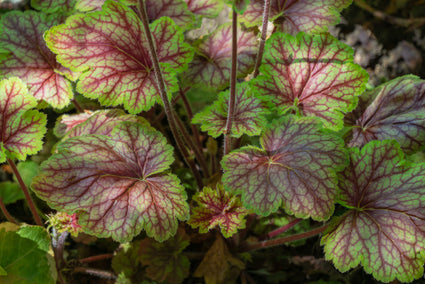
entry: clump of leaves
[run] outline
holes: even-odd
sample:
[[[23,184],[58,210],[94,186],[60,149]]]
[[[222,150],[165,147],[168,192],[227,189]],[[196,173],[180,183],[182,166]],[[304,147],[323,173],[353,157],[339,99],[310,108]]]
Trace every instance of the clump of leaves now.
[[[424,113],[425,81],[413,75],[406,75],[365,91],[368,73],[353,61],[353,50],[325,31],[339,21],[339,12],[350,5],[350,0],[254,0],[250,1],[194,0],[135,0],[107,1],[68,0],[54,1],[32,0],[24,10],[3,13],[0,22],[0,163],[7,162],[13,176],[2,172],[0,186],[0,207],[2,215],[0,233],[0,282],[39,283],[66,283],[67,276],[79,273],[114,279],[119,283],[182,283],[187,279],[209,283],[233,283],[260,276],[247,269],[249,262],[256,263],[256,250],[294,242],[320,234],[325,256],[342,273],[360,265],[377,280],[409,282],[422,277],[425,258],[425,164],[408,156],[423,151],[425,141]],[[187,39],[187,32],[207,23],[203,18],[215,18],[224,7],[231,12],[231,18],[208,35],[195,39]],[[75,251],[87,251],[91,240],[103,248],[104,254],[82,257]],[[84,264],[109,258],[113,260],[94,270]],[[41,150],[48,156],[40,165],[30,157]],[[292,234],[289,230],[303,219],[308,225]],[[30,210],[14,210],[23,199]],[[22,224],[30,221],[27,213],[31,213],[36,225]],[[279,228],[279,217],[291,219]],[[266,35],[269,20],[274,25],[270,35]],[[261,263],[257,271],[267,270],[267,264]],[[44,223],[45,216],[50,216],[49,224]],[[194,103],[201,111],[194,113]]]

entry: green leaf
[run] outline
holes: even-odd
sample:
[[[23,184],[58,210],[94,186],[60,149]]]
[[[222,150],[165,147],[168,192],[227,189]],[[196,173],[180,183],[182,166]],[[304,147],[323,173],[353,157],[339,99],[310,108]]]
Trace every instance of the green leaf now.
[[[181,77],[184,83],[191,86],[201,85],[214,90],[226,88],[229,84],[231,67],[231,45],[232,39],[231,22],[221,26],[214,32],[197,43],[195,49],[196,54],[187,71]],[[237,50],[237,77],[242,78],[249,74],[254,68],[258,45],[257,37],[253,32],[245,31],[238,27],[237,33],[238,37],[237,42],[238,49]]]
[[[21,200],[25,198],[25,197],[20,186],[16,183],[7,181],[5,182],[1,182],[0,185],[0,197],[5,205],[10,204],[11,204],[19,200]]]
[[[139,260],[139,256],[140,240],[134,242],[121,244],[119,248],[115,253],[111,264],[114,271],[117,275],[122,275],[123,281],[125,277],[131,283],[131,279],[141,279],[145,278],[145,272]]]
[[[46,131],[46,115],[34,110],[29,110],[37,105],[36,101],[33,96],[28,95],[28,91],[24,83],[17,78],[8,79],[0,81],[0,113],[2,113],[0,120],[0,130],[2,133],[0,140],[0,163],[5,162],[7,157],[12,158],[16,158],[19,160],[25,160],[27,156],[38,152],[42,147],[42,139]]]
[[[274,122],[262,135],[260,141],[262,148],[247,146],[234,151],[224,157],[222,161],[224,172],[222,180],[225,189],[233,193],[242,195],[242,203],[246,208],[253,209],[255,213],[265,216],[278,210],[282,203],[285,211],[299,218],[311,217],[316,220],[326,220],[332,215],[334,208],[334,201],[337,191],[336,171],[341,170],[346,166],[346,155],[342,141],[337,137],[321,131],[315,119],[309,118],[298,118],[290,116]]]
[[[245,221],[244,217],[248,214],[248,210],[243,207],[241,201],[237,196],[233,196],[229,193],[224,191],[223,185],[218,184],[215,190],[208,187],[204,187],[203,191],[196,194],[192,199],[198,203],[198,206],[192,209],[192,214],[188,223],[193,228],[199,227],[199,233],[205,233],[217,226],[220,226],[222,234],[227,239],[237,232],[238,229],[245,228]]]
[[[41,10],[42,12],[51,14],[56,13],[68,13],[73,11],[75,5],[78,0],[31,0],[31,5],[34,9]]]
[[[328,26],[338,24],[340,17],[339,12],[350,5],[353,0],[293,0],[289,1],[285,0],[271,0],[270,14],[270,18],[274,23],[279,31],[294,35],[301,31],[312,33],[318,33],[327,32]],[[245,12],[239,19],[245,24],[250,27],[261,24],[264,7],[264,0],[251,0]]]
[[[235,11],[240,14],[243,14],[247,8],[250,2],[249,0],[224,0],[229,4],[230,4]]]
[[[39,249],[47,253],[49,253],[51,240],[49,235],[45,228],[39,226],[35,226],[26,225],[22,226],[17,233],[17,234],[24,238],[30,239],[36,243],[38,248]]]
[[[389,282],[397,279],[403,282],[409,282],[422,277],[425,258],[425,164],[420,164],[409,167],[404,164],[402,151],[396,141],[372,141],[364,146],[361,151],[356,148],[351,148],[350,159],[350,166],[339,175],[339,185],[340,189],[339,202],[350,210],[343,215],[334,219],[333,223],[324,234],[321,242],[325,247],[326,258],[333,261],[336,268],[344,272],[361,264],[366,272],[372,274],[378,281]]]
[[[102,135],[87,135],[69,138],[58,145],[57,152],[41,165],[39,175],[34,178],[32,186],[35,193],[53,208],[70,214],[77,213],[79,218],[79,223],[86,232],[101,237],[111,237],[115,240],[121,242],[129,241],[144,229],[149,237],[153,237],[159,241],[163,241],[176,233],[178,221],[188,219],[189,210],[184,189],[176,176],[165,172],[173,161],[172,148],[166,141],[162,134],[147,127],[136,123],[124,122],[113,128],[110,137]]]
[[[218,236],[213,244],[207,252],[204,257],[202,261],[199,265],[192,276],[197,277],[203,277],[206,283],[235,283],[239,275],[240,271],[244,269],[245,265],[242,261],[231,254],[226,244],[221,236]]]
[[[253,80],[253,89],[270,102],[270,107],[279,114],[283,114],[289,111],[294,110],[306,116],[316,116],[322,120],[325,127],[335,130],[342,129],[344,113],[350,111],[357,105],[357,97],[364,91],[368,76],[367,72],[358,65],[353,63],[353,49],[329,35],[325,34],[311,36],[300,32],[296,37],[280,33],[274,33],[266,43],[265,52],[260,70],[262,74]]]
[[[1,17],[0,26],[1,33],[0,38],[0,48],[7,51],[8,55],[0,61],[0,75],[9,77],[16,76],[22,79],[28,86],[30,94],[39,100],[43,100],[55,108],[61,109],[68,105],[73,97],[73,93],[71,83],[66,79],[76,80],[79,74],[71,71],[57,62],[55,56],[47,47],[43,37],[44,32],[53,26],[59,24],[60,20],[56,17],[48,16],[42,13],[31,11],[24,12],[16,11],[8,13]]]
[[[4,268],[0,266],[0,276],[7,276],[7,272]]]
[[[0,273],[0,283],[19,283],[23,284],[44,283],[42,284],[56,283],[56,270],[54,266],[53,256],[48,253],[44,250],[45,246],[40,244],[43,243],[42,239],[46,239],[40,235],[40,229],[44,231],[44,236],[48,238],[47,232],[42,228],[37,229],[33,226],[23,231],[5,231],[4,229],[0,229],[0,265],[6,272],[6,276],[4,273]],[[29,238],[20,236],[20,234],[27,235],[36,236],[37,242]],[[36,230],[37,232],[30,233],[31,230]]]
[[[174,237],[162,243],[160,243],[150,239],[141,240],[139,254],[140,260],[142,264],[147,266],[146,271],[149,278],[156,281],[174,284],[181,283],[189,274],[190,263],[188,258],[182,252],[190,243],[190,239],[183,229],[180,228]]]
[[[39,166],[38,164],[32,161],[22,161],[24,162],[19,162],[17,165],[18,172],[19,172],[26,186],[29,187],[32,181],[33,177],[37,174]],[[17,182],[17,179],[15,175],[14,177],[14,181]]]
[[[251,91],[247,83],[237,85],[235,103],[235,107],[232,126],[231,136],[235,137],[239,137],[245,134],[252,136],[260,134],[263,127],[266,123],[265,115],[266,111],[259,99],[253,96]],[[201,124],[201,129],[213,137],[217,137],[224,133],[226,129],[227,118],[228,114],[228,103],[230,94],[230,90],[219,93],[219,99],[199,113],[195,115],[192,122],[195,123]]]
[[[122,4],[112,1],[106,1],[101,11],[81,15],[75,15],[68,18],[66,24],[54,27],[47,32],[45,38],[50,49],[58,55],[57,60],[72,70],[84,72],[77,83],[77,91],[92,99],[99,99],[101,104],[115,106],[124,103],[124,108],[134,114],[150,109],[156,102],[161,102],[155,76],[143,27],[141,21],[134,11]],[[184,38],[182,31],[170,18],[164,17],[149,25],[156,44],[157,54],[162,70],[168,93],[170,94],[178,89],[176,75],[187,68],[187,64],[192,58],[192,50],[188,44],[183,42]]]
[[[425,142],[425,114],[424,110],[425,104],[425,81],[413,75],[406,75],[392,80],[372,90],[365,93],[362,97],[369,98],[360,103],[356,109],[346,119],[347,125],[352,126],[353,135],[350,138],[348,145],[352,147],[361,147],[373,140],[381,140],[393,139],[397,141],[406,153],[411,154],[424,148]]]

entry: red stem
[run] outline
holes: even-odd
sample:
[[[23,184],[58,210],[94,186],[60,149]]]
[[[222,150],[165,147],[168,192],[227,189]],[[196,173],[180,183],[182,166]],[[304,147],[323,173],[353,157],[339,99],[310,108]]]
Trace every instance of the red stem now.
[[[73,270],[74,273],[83,273],[88,274],[102,278],[111,279],[116,279],[117,277],[113,272],[99,269],[94,268],[82,267],[75,267]]]
[[[42,226],[43,226],[43,223],[38,213],[35,205],[29,191],[22,178],[15,164],[11,159],[7,158],[7,163],[11,166],[12,170],[15,175],[22,190],[25,196],[25,198],[29,206],[30,210],[37,225]]]
[[[176,121],[175,121],[172,107],[167,95],[165,84],[159,64],[159,62],[153,38],[152,34],[149,27],[149,23],[145,7],[145,0],[138,0],[138,6],[141,20],[145,31],[151,57],[159,91],[164,107],[165,112],[170,128],[179,150],[188,165],[191,169],[195,176],[195,178],[200,175],[193,160],[191,159],[184,142],[182,138],[179,133]],[[202,180],[197,179],[198,186],[202,189]],[[194,173],[198,172],[197,174]]]
[[[260,41],[259,50],[257,54],[255,67],[254,70],[255,70],[253,76],[254,78],[258,76],[259,72],[259,68],[261,64],[263,55],[264,53],[264,48],[267,34],[267,30],[269,14],[271,0],[266,0],[264,4],[263,17],[262,28]]]
[[[242,248],[242,252],[254,251],[256,250],[273,247],[276,246],[286,243],[295,241],[307,238],[317,235],[321,233],[327,229],[328,225],[324,225],[324,226],[302,233],[280,238],[249,244]]]
[[[73,103],[75,107],[78,112],[79,113],[83,113],[84,111],[80,104],[77,102],[75,98],[72,100],[72,104]]]
[[[9,222],[11,222],[17,225],[18,225],[18,223],[12,216],[8,211],[4,203],[2,198],[0,198],[0,209],[1,211]]]
[[[107,254],[104,254],[88,257],[87,258],[79,259],[79,262],[82,263],[88,263],[112,258],[114,255],[111,253]]]
[[[279,228],[268,233],[266,237],[267,239],[271,239],[285,232],[290,229],[297,224],[303,219],[299,218],[293,220],[287,224]]]
[[[236,96],[237,64],[237,14],[235,10],[233,10],[232,17],[233,17],[232,24],[232,64],[231,68],[230,89],[230,94],[228,106],[228,112],[225,130],[224,137],[224,155],[230,152],[231,148],[231,128],[232,126],[235,107]]]

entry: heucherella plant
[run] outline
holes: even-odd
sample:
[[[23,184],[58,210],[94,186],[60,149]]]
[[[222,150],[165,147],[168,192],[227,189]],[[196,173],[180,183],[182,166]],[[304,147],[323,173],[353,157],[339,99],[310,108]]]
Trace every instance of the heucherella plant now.
[[[10,11],[0,15],[0,163],[4,163],[0,183],[0,283],[72,283],[79,273],[112,279],[119,283],[180,283],[202,279],[206,283],[267,282],[271,273],[258,250],[289,243],[296,247],[302,239],[319,236],[324,258],[343,273],[359,266],[376,280],[387,283],[394,281],[409,282],[423,277],[425,257],[425,164],[421,155],[425,147],[425,81],[414,75],[406,75],[366,89],[369,74],[353,61],[353,49],[328,33],[328,27],[339,22],[340,12],[351,4],[349,0],[61,0],[33,0],[20,11]],[[222,10],[232,13],[226,22],[197,38],[195,31],[218,16]],[[82,264],[109,258],[113,260],[92,269]]]

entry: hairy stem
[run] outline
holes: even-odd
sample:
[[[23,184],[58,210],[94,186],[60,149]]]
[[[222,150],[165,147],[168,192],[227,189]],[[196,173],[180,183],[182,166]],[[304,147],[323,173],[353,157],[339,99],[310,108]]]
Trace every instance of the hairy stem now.
[[[8,221],[17,225],[18,225],[18,223],[12,216],[8,211],[4,203],[2,198],[0,196],[0,209],[1,211]]]
[[[230,90],[230,95],[228,105],[228,112],[224,136],[224,155],[228,154],[231,149],[231,128],[232,126],[235,107],[236,94],[237,68],[237,14],[235,10],[233,10],[232,17],[232,63],[231,67]]]
[[[257,250],[277,246],[282,244],[299,240],[315,236],[325,231],[328,226],[328,224],[324,225],[324,226],[302,233],[289,236],[286,237],[263,241],[247,245],[242,248],[242,252],[254,251]]]
[[[406,19],[392,16],[385,13],[381,11],[375,9],[364,1],[362,0],[354,0],[355,4],[362,9],[367,11],[377,18],[399,26],[406,27],[416,28],[421,26],[425,24],[425,18],[412,18]]]
[[[183,157],[188,165],[191,169],[197,179],[198,186],[202,187],[202,181],[197,178],[200,174],[189,154],[184,142],[181,136],[180,136],[176,122],[174,118],[173,111],[172,107],[167,95],[165,84],[159,64],[159,62],[153,38],[152,34],[149,27],[149,23],[145,7],[145,0],[138,0],[138,6],[142,23],[145,31],[151,57],[157,82],[158,87],[160,91],[160,95],[163,103],[165,112],[169,125],[178,148]]]
[[[255,67],[254,70],[253,78],[257,77],[259,73],[259,68],[261,64],[264,51],[265,43],[267,34],[267,30],[269,14],[271,0],[265,0],[264,6],[263,17],[261,35],[259,47],[259,50],[257,54]]]
[[[29,191],[22,178],[13,160],[7,158],[7,163],[11,166],[12,170],[15,175],[22,190],[24,194],[26,200],[29,206],[30,210],[37,225],[42,226],[43,226],[43,223],[38,213],[35,205]]]
[[[100,278],[109,279],[115,280],[117,277],[113,272],[99,269],[94,268],[82,267],[76,267],[73,269],[73,273],[81,273],[88,274],[99,277]]]
[[[271,239],[285,232],[290,229],[297,224],[303,219],[299,218],[293,220],[287,224],[277,229],[272,231],[267,234],[266,239]]]
[[[97,261],[101,260],[110,259],[114,256],[112,253],[107,253],[109,254],[103,254],[89,257],[77,260],[81,263],[88,263]]]
[[[66,283],[63,278],[61,272],[65,265],[65,262],[63,254],[65,245],[65,241],[69,234],[68,232],[64,232],[59,235],[57,235],[57,231],[53,228],[52,235],[52,246],[54,253],[54,257],[58,276],[60,284],[64,284]]]

